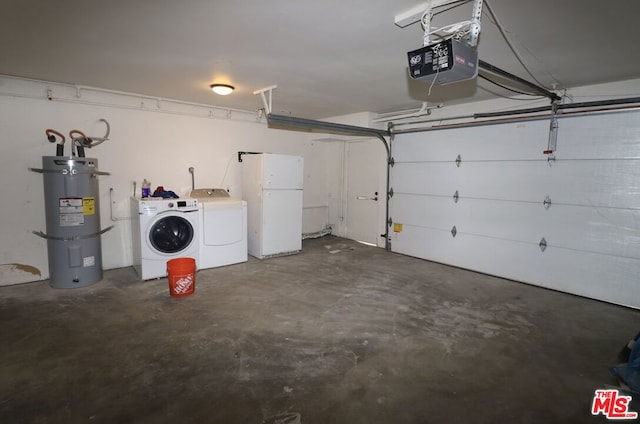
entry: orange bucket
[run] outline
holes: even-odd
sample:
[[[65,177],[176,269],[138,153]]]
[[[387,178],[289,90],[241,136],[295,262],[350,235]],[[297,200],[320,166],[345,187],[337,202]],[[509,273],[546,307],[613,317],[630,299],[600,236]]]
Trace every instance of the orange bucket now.
[[[174,297],[181,297],[188,296],[194,293],[195,289],[196,260],[192,258],[177,258],[167,261],[167,268],[169,288],[170,295]]]

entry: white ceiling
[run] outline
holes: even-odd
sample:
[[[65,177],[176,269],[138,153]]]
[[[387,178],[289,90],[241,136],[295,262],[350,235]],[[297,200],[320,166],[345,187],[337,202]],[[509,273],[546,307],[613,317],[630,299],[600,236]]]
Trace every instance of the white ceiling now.
[[[3,0],[0,6],[0,74],[97,87],[247,110],[257,110],[263,103],[252,91],[276,84],[273,96],[273,112],[308,118],[321,118],[363,111],[386,112],[420,106],[422,101],[450,104],[482,99],[507,92],[481,80],[434,88],[427,98],[427,85],[408,79],[406,52],[422,47],[422,30],[419,23],[403,29],[394,25],[394,16],[421,3],[415,0],[269,0]],[[637,45],[640,0],[487,0],[535,78],[549,87],[566,88],[640,77],[640,49]],[[531,81],[500,35],[485,6],[478,52],[481,59]],[[433,18],[435,27],[467,19],[471,17],[471,2]],[[231,83],[238,89],[228,97],[216,97],[208,88],[213,81]]]

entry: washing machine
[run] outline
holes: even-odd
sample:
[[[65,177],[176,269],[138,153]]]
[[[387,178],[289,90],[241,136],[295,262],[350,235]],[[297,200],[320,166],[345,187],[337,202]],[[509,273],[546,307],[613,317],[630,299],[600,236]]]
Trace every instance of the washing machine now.
[[[131,199],[133,254],[133,266],[142,280],[167,277],[167,260],[183,257],[195,258],[197,268],[199,261],[200,221],[201,214],[198,199],[176,199],[148,198],[142,199],[135,197]]]
[[[199,265],[200,269],[212,268],[244,262],[248,260],[247,245],[247,202],[241,199],[232,198],[225,189],[193,189],[190,194],[190,198],[195,198],[199,202],[200,220],[201,226],[199,244]]]

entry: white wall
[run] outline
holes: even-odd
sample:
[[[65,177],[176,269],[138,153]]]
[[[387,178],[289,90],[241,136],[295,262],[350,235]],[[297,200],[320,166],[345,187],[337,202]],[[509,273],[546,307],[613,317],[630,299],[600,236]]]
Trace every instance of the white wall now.
[[[264,121],[258,122],[255,114],[145,98],[137,96],[93,90],[76,91],[73,87],[9,78],[0,78],[0,126],[2,133],[0,144],[0,186],[4,205],[0,210],[0,285],[48,278],[46,240],[32,234],[32,230],[45,230],[42,174],[31,172],[27,168],[41,168],[41,157],[55,155],[55,146],[46,140],[45,129],[54,128],[67,135],[70,129],[79,129],[89,136],[103,136],[106,128],[98,119],[105,118],[111,125],[111,133],[107,142],[86,151],[86,156],[98,158],[99,170],[112,174],[100,177],[100,208],[102,228],[115,224],[114,229],[102,235],[103,267],[107,269],[128,266],[132,264],[129,207],[129,199],[133,192],[133,183],[137,181],[137,192],[143,178],[149,179],[154,187],[160,185],[183,196],[191,189],[191,176],[187,169],[194,166],[196,187],[220,187],[228,189],[232,195],[241,196],[241,165],[237,160],[237,151],[260,151],[301,155],[305,161],[304,214],[303,232],[319,231],[332,224],[329,220],[337,215],[336,172],[326,163],[340,163],[341,149],[334,144],[315,141],[310,134],[268,129]],[[113,208],[115,223],[110,218],[110,205]],[[110,204],[110,189],[114,201]],[[47,94],[55,100],[46,100]],[[70,153],[68,143],[65,155]]]

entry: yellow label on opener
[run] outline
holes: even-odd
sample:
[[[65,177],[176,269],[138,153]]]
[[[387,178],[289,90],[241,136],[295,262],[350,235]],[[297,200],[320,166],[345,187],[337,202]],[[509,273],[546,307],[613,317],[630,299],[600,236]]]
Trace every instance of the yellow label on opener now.
[[[83,214],[86,215],[94,215],[95,213],[95,198],[91,197],[87,197],[83,198]]]

